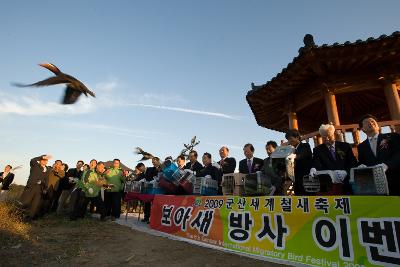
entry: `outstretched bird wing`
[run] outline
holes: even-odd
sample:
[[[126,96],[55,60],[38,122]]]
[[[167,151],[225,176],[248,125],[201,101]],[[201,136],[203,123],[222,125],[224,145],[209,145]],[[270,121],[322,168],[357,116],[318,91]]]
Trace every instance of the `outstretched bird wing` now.
[[[141,154],[143,156],[142,159],[138,160],[140,161],[143,161],[151,159],[154,157],[153,155],[149,153],[144,151],[144,150],[139,147],[136,147],[136,149],[135,153],[137,154]]]
[[[191,144],[194,144],[196,140],[196,136],[194,136],[191,140]]]
[[[31,84],[24,85],[26,84],[13,83],[13,85],[20,87],[27,87],[36,86],[36,87],[53,85],[58,84],[68,83],[71,81],[65,77],[61,76],[54,76],[56,77],[51,77],[41,81]]]
[[[62,103],[65,104],[72,104],[76,102],[81,94],[82,94],[82,92],[78,90],[73,89],[69,84],[66,88],[64,97]]]
[[[50,63],[40,63],[42,64],[38,64],[38,65],[47,69],[54,73],[56,75],[60,75],[58,74],[62,73],[54,64]]]

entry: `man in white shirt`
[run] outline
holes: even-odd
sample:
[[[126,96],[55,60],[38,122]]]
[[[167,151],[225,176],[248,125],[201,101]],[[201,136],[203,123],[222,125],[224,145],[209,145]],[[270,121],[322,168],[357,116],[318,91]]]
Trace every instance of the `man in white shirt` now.
[[[358,154],[359,164],[369,166],[381,165],[385,171],[389,186],[389,194],[400,196],[400,135],[397,133],[380,134],[380,128],[375,117],[367,113],[360,121],[359,125],[368,138],[358,145]]]

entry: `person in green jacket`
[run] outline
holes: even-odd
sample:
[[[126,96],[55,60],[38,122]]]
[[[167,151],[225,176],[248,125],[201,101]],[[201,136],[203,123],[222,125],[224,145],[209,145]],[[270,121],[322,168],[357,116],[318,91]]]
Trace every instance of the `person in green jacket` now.
[[[105,206],[103,201],[101,197],[101,188],[107,183],[105,177],[105,167],[103,162],[98,162],[95,171],[91,170],[87,171],[83,176],[83,183],[84,187],[83,190],[85,194],[85,200],[83,206],[85,212],[90,201],[92,203],[95,205],[97,213],[101,214],[99,219],[104,220],[105,216]]]
[[[96,172],[97,161],[96,159],[92,159],[89,165],[87,164],[84,165],[83,172],[81,176],[78,181],[76,181],[75,187],[72,191],[71,193],[69,206],[70,212],[70,220],[75,220],[79,218],[83,218],[86,212],[87,206],[88,205],[84,206],[86,200],[85,195],[85,183],[84,178],[86,177],[87,178],[90,172]]]
[[[105,196],[106,216],[111,216],[111,220],[115,221],[114,220],[120,217],[121,209],[121,200],[123,188],[123,184],[125,180],[122,169],[120,167],[120,159],[113,159],[113,166],[108,169],[105,173],[105,176],[110,189],[105,192]]]

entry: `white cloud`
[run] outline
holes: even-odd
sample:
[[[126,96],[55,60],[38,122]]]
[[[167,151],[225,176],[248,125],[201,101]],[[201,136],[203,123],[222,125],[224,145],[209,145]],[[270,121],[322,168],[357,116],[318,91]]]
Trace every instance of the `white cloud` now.
[[[93,86],[96,98],[87,97],[81,96],[77,103],[73,105],[63,105],[53,101],[47,101],[41,100],[41,94],[35,93],[28,93],[23,96],[13,95],[5,91],[0,91],[0,114],[14,114],[26,116],[36,116],[59,115],[71,114],[71,115],[92,113],[101,108],[113,108],[134,106],[139,107],[159,109],[215,117],[234,120],[240,120],[241,116],[236,116],[223,113],[199,110],[166,105],[171,104],[175,105],[182,104],[187,104],[187,100],[179,95],[166,95],[162,94],[146,93],[140,96],[131,97],[138,101],[134,104],[127,101],[130,97],[121,96],[115,91],[119,88],[119,83],[117,79],[112,79],[108,81],[99,83]]]
[[[95,89],[95,93],[100,93],[96,99],[89,97],[81,96],[77,103],[73,105],[64,105],[54,101],[44,101],[37,92],[28,93],[23,96],[11,94],[5,91],[0,91],[0,106],[2,107],[0,110],[0,114],[14,114],[26,116],[38,116],[74,114],[85,114],[93,112],[101,106],[112,106],[114,105],[113,101],[110,101],[110,93],[118,87],[117,81],[113,80],[112,81],[99,83],[94,86]]]
[[[117,79],[114,78],[109,81],[105,82],[101,82],[95,85],[95,92],[103,92],[110,93],[114,91],[118,86],[119,84]]]
[[[84,100],[75,105],[62,105],[55,102],[45,102],[34,96],[25,96],[18,98],[11,96],[7,95],[6,97],[1,97],[0,102],[1,109],[0,110],[0,114],[15,114],[29,116],[47,115],[60,114],[81,114],[91,112],[93,109],[92,105],[88,104],[88,102]]]

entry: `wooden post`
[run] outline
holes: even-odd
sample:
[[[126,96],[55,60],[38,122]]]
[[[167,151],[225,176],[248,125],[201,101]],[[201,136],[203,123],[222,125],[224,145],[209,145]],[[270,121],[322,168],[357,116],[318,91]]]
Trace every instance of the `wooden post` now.
[[[295,112],[288,112],[289,125],[289,129],[294,129],[298,130],[298,126],[297,115]]]
[[[319,134],[317,137],[317,141],[318,145],[322,144],[323,142],[322,138]]]
[[[389,109],[392,121],[393,120],[400,120],[400,100],[396,84],[395,83],[387,82],[384,86],[384,91],[386,99]]]
[[[359,143],[361,142],[360,135],[360,131],[359,133],[358,129],[354,128],[352,130],[353,141],[355,145],[361,144]]]
[[[319,144],[318,145],[318,140],[317,136],[314,136],[313,139],[314,143],[314,147],[318,146]]]
[[[325,91],[324,92],[324,96],[327,114],[329,123],[332,122],[334,126],[336,126],[340,125],[340,122],[337,107],[336,102],[336,98],[334,94],[331,91],[327,90]]]
[[[344,135],[344,133],[340,130],[335,130],[335,140],[338,141],[345,142]]]

